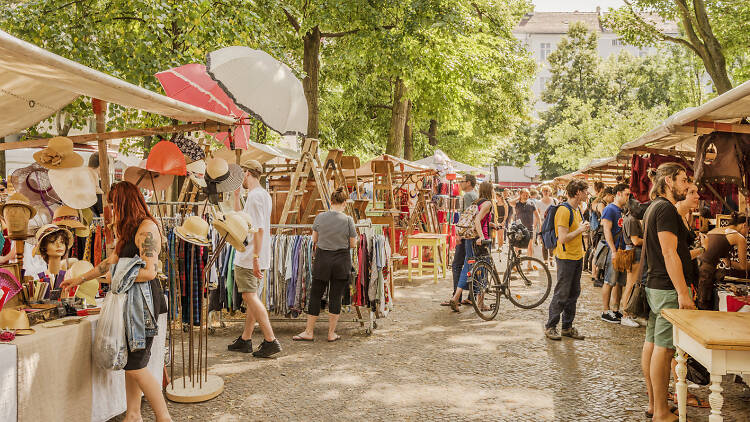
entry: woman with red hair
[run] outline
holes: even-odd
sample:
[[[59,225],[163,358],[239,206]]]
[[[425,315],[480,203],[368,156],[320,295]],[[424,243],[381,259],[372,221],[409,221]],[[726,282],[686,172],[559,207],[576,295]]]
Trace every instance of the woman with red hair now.
[[[113,208],[114,224],[117,241],[114,254],[105,259],[95,268],[82,276],[69,279],[62,283],[63,288],[75,286],[108,273],[111,265],[116,265],[120,258],[131,258],[137,255],[147,264],[140,269],[135,280],[136,283],[150,283],[153,301],[154,316],[166,312],[166,302],[157,278],[160,263],[158,259],[162,243],[160,231],[156,221],[149,211],[146,202],[136,186],[128,182],[121,182],[112,186],[108,199]],[[134,351],[128,350],[128,359],[125,368],[127,407],[125,421],[141,421],[141,392],[145,395],[155,413],[157,422],[171,421],[165,400],[162,394],[160,383],[147,369],[153,337],[148,336],[145,349]]]

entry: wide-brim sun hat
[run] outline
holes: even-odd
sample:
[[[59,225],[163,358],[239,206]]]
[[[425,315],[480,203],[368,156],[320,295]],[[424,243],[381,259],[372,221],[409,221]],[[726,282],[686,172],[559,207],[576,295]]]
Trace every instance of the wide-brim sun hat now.
[[[213,157],[206,160],[206,170],[204,178],[207,184],[208,193],[211,194],[211,185],[215,186],[216,193],[233,192],[241,187],[244,177],[244,173],[238,165],[228,163],[225,159]]]
[[[96,295],[99,289],[99,282],[97,278],[83,282],[79,285],[74,296],[84,299],[88,304],[95,305],[96,303]],[[81,276],[94,269],[93,264],[87,261],[77,261],[68,269],[65,275],[65,280]]]
[[[188,164],[187,165],[187,170],[189,178],[198,186],[204,188],[207,186],[205,179],[206,164],[205,160],[201,159]]]
[[[189,243],[201,246],[210,246],[211,242],[208,237],[209,226],[207,222],[198,216],[191,216],[186,218],[182,225],[174,229],[175,234],[181,239]]]
[[[85,229],[86,227],[82,222],[78,211],[66,205],[62,205],[55,210],[53,216],[52,223],[57,225],[66,227],[70,229]]]
[[[251,231],[247,220],[236,212],[226,213],[223,219],[216,219],[213,224],[220,237],[226,236],[226,241],[239,252],[244,252],[246,249],[246,245],[248,236]]]
[[[76,167],[67,169],[49,170],[50,182],[56,193],[63,203],[74,209],[81,209],[88,208],[97,203],[97,197],[96,193],[98,180],[94,170],[86,167]]]
[[[26,312],[23,310],[17,310],[9,308],[4,308],[0,313],[0,329],[9,329],[14,331],[16,335],[27,335],[34,334],[35,330],[31,328]]]
[[[188,165],[193,162],[205,159],[205,153],[198,143],[193,140],[189,138],[184,134],[179,134],[172,142],[177,146],[184,156],[186,161]]]
[[[185,157],[176,144],[168,141],[160,141],[150,151],[147,159],[145,168],[150,171],[164,175],[183,176],[187,174],[186,169],[186,162]]]
[[[42,166],[48,169],[67,169],[82,166],[84,161],[82,156],[74,152],[73,147],[73,141],[65,137],[54,137],[49,139],[47,147],[33,154],[34,160]]]
[[[135,185],[140,189],[159,192],[167,190],[172,184],[174,179],[174,175],[160,174],[156,172],[150,171],[140,166],[135,167],[128,167],[125,171],[123,178],[122,179]]]
[[[40,246],[44,241],[44,239],[51,235],[56,233],[61,232],[67,233],[68,239],[67,248],[66,253],[73,245],[74,239],[72,234],[67,228],[53,224],[46,224],[38,229],[35,235],[36,241],[36,245],[33,247],[32,254],[34,256],[40,255]]]

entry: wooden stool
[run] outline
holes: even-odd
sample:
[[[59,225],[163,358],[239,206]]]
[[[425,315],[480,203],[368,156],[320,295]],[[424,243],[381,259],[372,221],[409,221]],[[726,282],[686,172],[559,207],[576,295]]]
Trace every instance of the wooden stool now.
[[[412,281],[412,246],[418,246],[418,267],[419,275],[422,276],[424,268],[432,268],[434,283],[437,284],[438,280],[438,274],[440,267],[444,278],[447,274],[446,255],[447,250],[446,235],[442,234],[428,233],[419,234],[408,236],[407,241],[407,251],[408,273],[409,281]],[[422,248],[424,247],[431,247],[433,252],[433,262],[424,262]]]

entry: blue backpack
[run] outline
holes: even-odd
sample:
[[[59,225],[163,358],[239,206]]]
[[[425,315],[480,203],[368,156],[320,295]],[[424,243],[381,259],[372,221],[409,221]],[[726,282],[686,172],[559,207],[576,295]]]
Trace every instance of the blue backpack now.
[[[573,209],[566,201],[558,205],[552,205],[546,210],[541,229],[541,235],[545,249],[553,249],[557,246],[558,240],[555,230],[555,216],[557,209],[561,206],[565,206],[570,211],[569,226],[573,224]],[[563,251],[565,247],[563,243]]]
[[[601,221],[601,214],[593,210],[592,210],[590,214],[590,218],[589,221],[590,225],[590,229],[593,233],[599,229]]]

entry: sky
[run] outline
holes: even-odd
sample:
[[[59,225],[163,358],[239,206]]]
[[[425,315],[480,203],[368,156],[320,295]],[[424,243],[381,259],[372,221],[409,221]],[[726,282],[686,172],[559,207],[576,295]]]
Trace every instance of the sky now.
[[[532,2],[535,6],[535,11],[542,12],[565,11],[585,11],[594,12],[599,5],[604,13],[609,7],[616,8],[625,4],[622,0],[532,0]]]

